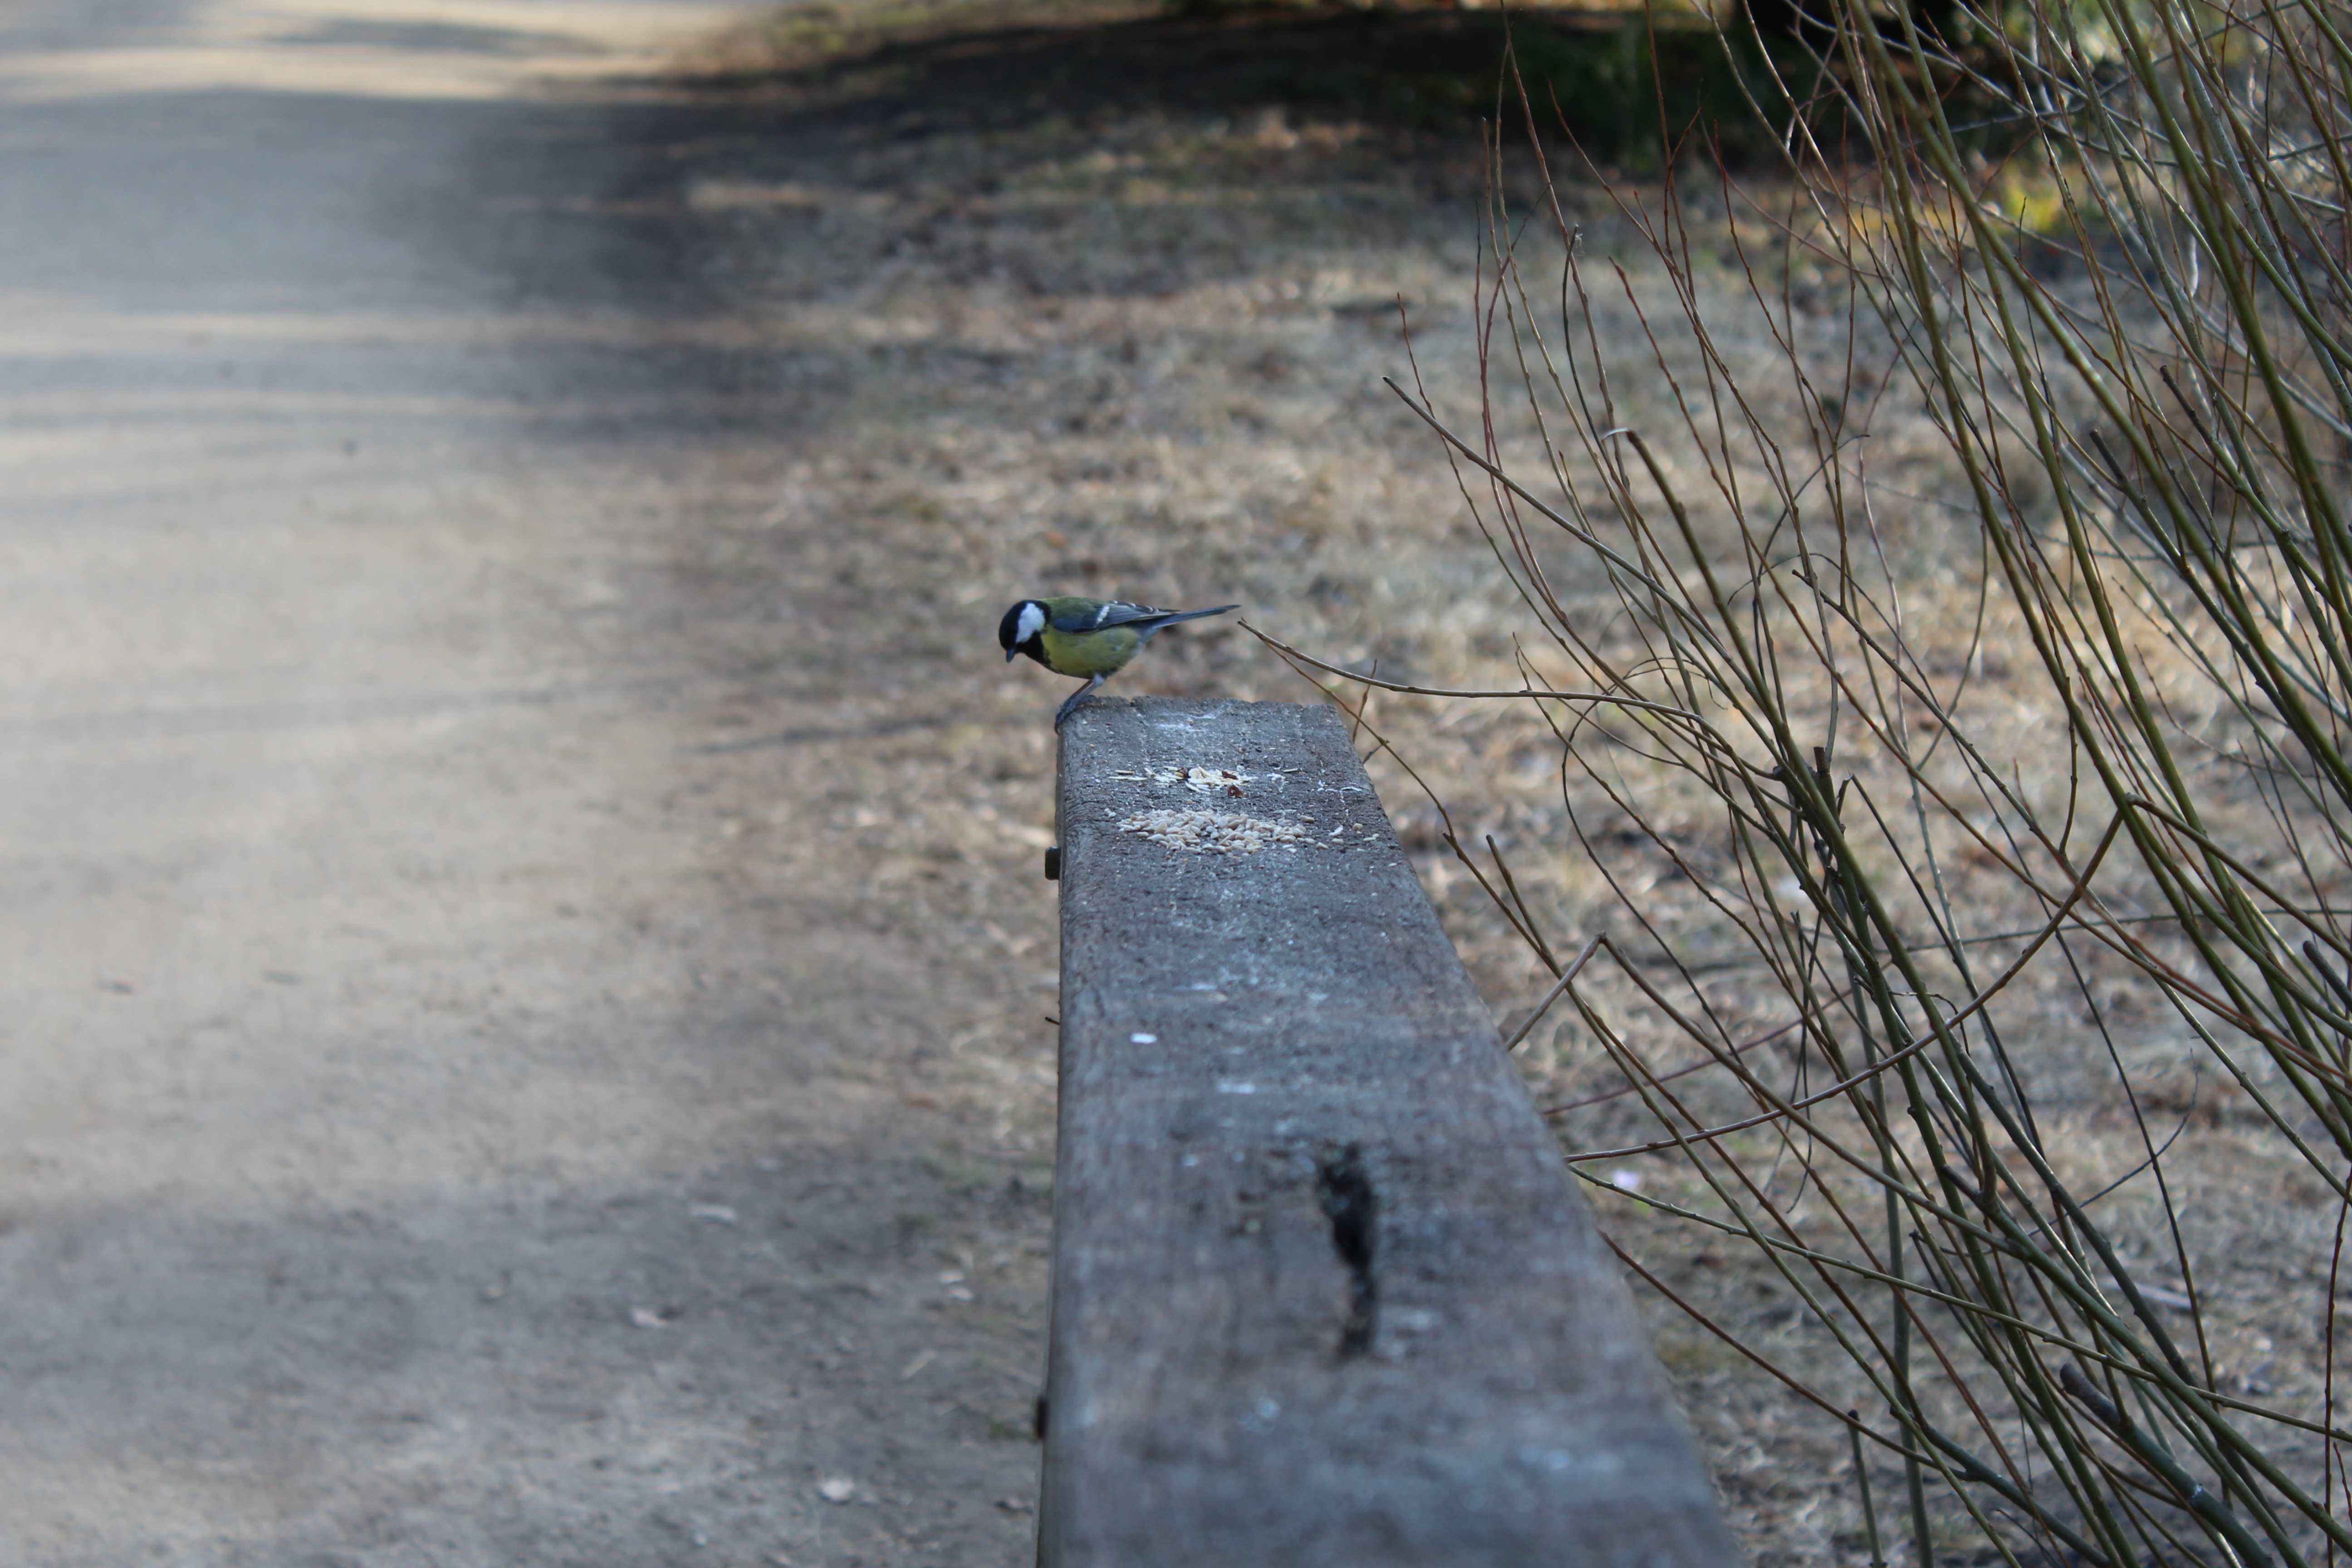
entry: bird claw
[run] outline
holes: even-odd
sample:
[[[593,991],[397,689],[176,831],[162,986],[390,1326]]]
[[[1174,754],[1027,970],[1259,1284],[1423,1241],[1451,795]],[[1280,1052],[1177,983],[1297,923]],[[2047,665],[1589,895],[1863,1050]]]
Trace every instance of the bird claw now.
[[[1057,732],[1078,706],[1091,697],[1102,682],[1098,676],[1086,686],[1072,693],[1058,709],[1054,721],[1054,727]]]

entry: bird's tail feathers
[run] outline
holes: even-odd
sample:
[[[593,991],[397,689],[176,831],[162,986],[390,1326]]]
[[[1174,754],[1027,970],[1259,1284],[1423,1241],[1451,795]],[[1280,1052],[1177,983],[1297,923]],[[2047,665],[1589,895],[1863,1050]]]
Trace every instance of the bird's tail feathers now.
[[[1225,614],[1241,606],[1237,604],[1229,604],[1224,605],[1171,614],[1159,623],[1162,626]]]

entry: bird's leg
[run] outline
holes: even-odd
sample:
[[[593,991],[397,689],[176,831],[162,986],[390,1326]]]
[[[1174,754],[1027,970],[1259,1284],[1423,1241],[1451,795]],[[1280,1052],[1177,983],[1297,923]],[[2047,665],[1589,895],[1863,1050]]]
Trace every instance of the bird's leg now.
[[[1103,683],[1105,676],[1096,675],[1083,687],[1070,695],[1056,712],[1054,727],[1058,731],[1079,703],[1087,698]]]

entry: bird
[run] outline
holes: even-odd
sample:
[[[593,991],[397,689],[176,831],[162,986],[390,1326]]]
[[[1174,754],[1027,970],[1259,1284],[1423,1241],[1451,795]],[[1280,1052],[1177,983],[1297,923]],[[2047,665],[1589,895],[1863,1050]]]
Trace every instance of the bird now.
[[[998,636],[1008,663],[1023,653],[1055,673],[1084,679],[1088,683],[1067,698],[1055,715],[1057,731],[1074,709],[1108,677],[1128,664],[1156,632],[1176,623],[1224,614],[1241,606],[1232,604],[1203,609],[1172,611],[1124,602],[1067,595],[1019,601],[1004,613]]]

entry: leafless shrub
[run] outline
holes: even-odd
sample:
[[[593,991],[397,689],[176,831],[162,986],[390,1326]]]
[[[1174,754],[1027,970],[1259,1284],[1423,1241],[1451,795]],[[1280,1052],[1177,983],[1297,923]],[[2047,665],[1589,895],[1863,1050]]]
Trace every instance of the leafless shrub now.
[[[1786,177],[1614,195],[1667,281],[1651,296],[1587,263],[1561,202],[1525,217],[1495,196],[1479,295],[1486,393],[1474,422],[1453,423],[1417,384],[1398,390],[1438,437],[1525,616],[1516,688],[1456,696],[1528,705],[1554,738],[1571,845],[1610,879],[1621,912],[1601,934],[1553,930],[1496,846],[1444,839],[1558,980],[1551,994],[1619,1075],[1611,1096],[1644,1107],[1643,1135],[1618,1149],[1572,1148],[1579,1170],[1665,1152],[1696,1179],[1689,1201],[1635,1200],[1765,1260],[1840,1357],[1831,1373],[1686,1301],[1728,1343],[1850,1429],[1870,1557],[1899,1535],[1924,1563],[1941,1540],[2022,1563],[2317,1563],[2352,1547],[2334,1353],[2352,1139],[2352,533],[2346,518],[2352,446],[2352,52],[2340,4],[2084,0],[1969,11],[1938,32],[1837,0],[1833,35],[1753,106],[1784,133]],[[2234,1300],[2178,1184],[2178,1164],[2225,1121],[2236,1153],[2299,1173],[2273,1218],[2299,1310]],[[1874,408],[1923,398],[1943,448],[1927,455],[1874,442]],[[1702,278],[1728,268],[1769,332],[1726,330]],[[2236,1348],[2256,1320],[2302,1325],[2259,1376]],[[2077,1137],[2104,1114],[2137,1152],[2121,1172],[2086,1158]],[[1899,1492],[1872,1500],[1865,1447],[1899,1468]],[[1637,326],[1633,343],[1595,325],[1601,300]],[[1323,678],[1412,691],[1286,652]]]

